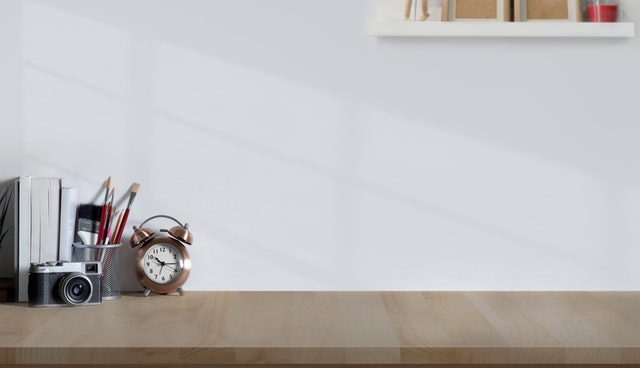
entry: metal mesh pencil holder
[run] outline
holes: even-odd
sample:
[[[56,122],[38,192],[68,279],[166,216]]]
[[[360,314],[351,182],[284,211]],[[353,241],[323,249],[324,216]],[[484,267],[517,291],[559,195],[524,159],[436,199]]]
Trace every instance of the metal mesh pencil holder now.
[[[90,245],[79,243],[73,243],[73,253],[72,257],[74,262],[82,262],[99,261],[102,267],[101,288],[102,300],[118,299],[121,295],[119,250],[123,243],[117,244]]]

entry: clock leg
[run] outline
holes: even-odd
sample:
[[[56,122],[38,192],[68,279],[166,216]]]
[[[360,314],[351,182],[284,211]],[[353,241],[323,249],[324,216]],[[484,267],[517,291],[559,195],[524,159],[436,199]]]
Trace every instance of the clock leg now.
[[[149,289],[145,289],[144,294],[145,297],[149,296],[149,295],[151,291]]]
[[[177,290],[181,297],[182,296],[184,295],[184,292],[182,288],[180,286]]]

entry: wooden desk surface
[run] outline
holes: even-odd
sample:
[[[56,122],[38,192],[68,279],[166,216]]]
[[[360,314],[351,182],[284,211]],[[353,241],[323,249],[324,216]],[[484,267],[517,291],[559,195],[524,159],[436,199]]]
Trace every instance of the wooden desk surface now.
[[[130,294],[97,306],[44,308],[30,308],[23,304],[0,304],[0,364],[150,364],[157,363],[187,365],[337,364],[341,365],[410,364],[489,364],[500,366],[523,364],[640,364],[640,292],[188,292],[183,296],[152,296],[145,298],[140,294]]]

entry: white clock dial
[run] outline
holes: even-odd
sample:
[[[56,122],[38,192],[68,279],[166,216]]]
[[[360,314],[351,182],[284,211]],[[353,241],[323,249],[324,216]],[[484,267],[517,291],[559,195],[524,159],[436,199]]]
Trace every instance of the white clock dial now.
[[[143,260],[143,270],[148,279],[159,284],[165,284],[173,282],[179,278],[183,271],[184,265],[182,254],[175,245],[164,243],[160,243],[152,246],[145,252]]]

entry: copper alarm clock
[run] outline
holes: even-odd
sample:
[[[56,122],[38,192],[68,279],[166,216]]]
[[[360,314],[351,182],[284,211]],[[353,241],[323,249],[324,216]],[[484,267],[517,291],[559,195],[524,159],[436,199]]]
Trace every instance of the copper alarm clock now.
[[[144,295],[147,296],[152,292],[159,294],[166,294],[177,292],[181,295],[185,294],[182,287],[187,280],[191,270],[191,258],[185,244],[191,245],[193,240],[187,224],[182,224],[173,217],[164,215],[156,215],[145,220],[139,227],[133,226],[134,232],[130,240],[131,248],[139,247],[136,254],[134,266],[138,282],[145,288]],[[155,236],[155,232],[149,228],[141,226],[155,218],[167,218],[179,224],[169,229],[161,229],[160,232],[168,234]]]

